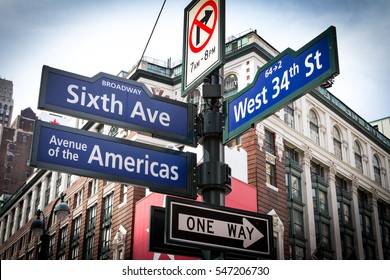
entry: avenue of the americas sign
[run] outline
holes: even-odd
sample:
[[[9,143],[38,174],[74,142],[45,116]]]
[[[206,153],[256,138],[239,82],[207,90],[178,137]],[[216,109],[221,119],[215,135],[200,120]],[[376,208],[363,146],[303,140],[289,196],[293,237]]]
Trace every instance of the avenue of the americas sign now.
[[[259,69],[256,76],[251,84],[238,93],[227,100],[224,107],[226,115],[223,140],[225,144],[246,131],[254,125],[290,103],[312,89],[337,75],[339,71],[336,37],[336,28],[332,26],[325,31],[296,52],[288,48]]]
[[[126,183],[148,188],[152,191],[191,198],[196,198],[196,185],[195,180],[196,154],[177,151],[144,144],[136,142],[63,126],[37,121],[35,127],[30,164],[36,167],[74,174],[82,176]]]
[[[91,78],[49,67],[43,66],[38,108],[89,120],[134,130],[150,133],[154,136],[179,143],[196,146],[195,120],[196,109],[195,105],[173,100],[152,94],[144,84],[103,73],[98,74]]]

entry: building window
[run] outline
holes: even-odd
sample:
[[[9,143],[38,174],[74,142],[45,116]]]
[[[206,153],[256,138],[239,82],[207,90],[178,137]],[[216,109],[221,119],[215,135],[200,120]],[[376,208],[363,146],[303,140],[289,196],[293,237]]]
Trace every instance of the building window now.
[[[372,219],[373,211],[373,206],[369,198],[369,194],[361,190],[358,190],[359,210],[359,216],[361,228],[361,232],[363,243],[363,247],[364,255],[365,259],[371,259],[375,258],[375,247],[374,249],[375,241],[375,237],[373,233],[373,223]]]
[[[60,260],[64,260],[65,258],[66,245],[67,237],[67,226],[65,226],[60,229],[59,238],[60,236],[60,238],[58,246],[59,246],[58,248],[57,259]]]
[[[67,186],[65,187],[69,188],[71,184],[72,174],[68,173],[70,174],[67,174]]]
[[[41,196],[41,184],[39,184],[38,186],[37,184],[36,191],[35,207],[35,210],[39,209],[40,200]]]
[[[97,133],[102,134],[104,134],[104,124],[99,124],[96,128]]]
[[[28,222],[31,211],[32,197],[32,193],[30,192],[27,197],[26,213],[25,218],[24,224],[26,224]]]
[[[375,182],[376,182],[381,185],[382,184],[381,179],[381,173],[380,162],[377,156],[375,155],[374,154],[373,159],[374,170]]]
[[[304,260],[305,258],[305,249],[304,247],[296,246],[295,247],[295,259],[298,260]]]
[[[231,74],[227,76],[224,81],[224,90],[226,94],[231,95],[235,94],[237,92],[238,86],[238,79],[236,75],[235,74]]]
[[[316,177],[317,180],[318,176],[321,180],[325,180],[325,172],[324,167],[319,164],[315,163],[316,162],[311,161],[311,165],[310,168],[312,176],[312,177]]]
[[[348,228],[352,229],[352,217],[351,202],[352,198],[350,193],[348,191],[347,183],[344,179],[337,176],[336,175],[335,179],[337,195],[337,199],[338,213],[340,226],[343,227],[347,226]]]
[[[89,193],[89,197],[91,197],[97,193],[98,187],[98,180],[94,179],[88,182]]]
[[[329,222],[321,221],[316,220],[315,224],[316,234],[316,240],[317,248],[310,258],[311,259],[333,259],[333,252],[331,243],[330,228],[330,224]]]
[[[114,137],[118,134],[119,130],[119,128],[114,126],[111,126],[110,130],[108,134],[109,135]]]
[[[87,209],[87,222],[86,227],[85,242],[84,259],[89,260],[93,258],[94,238],[94,234],[96,222],[96,212],[97,206],[96,204]]]
[[[121,187],[120,199],[120,203],[123,203],[127,201],[127,196],[128,186],[126,184],[122,184]]]
[[[13,143],[9,143],[8,145],[8,149],[11,151],[14,151],[16,147],[17,146]]]
[[[319,133],[319,124],[318,119],[316,113],[312,110],[310,110],[309,113],[309,119],[310,133],[310,137],[315,143],[320,144]]]
[[[318,219],[317,223],[319,223],[330,220],[328,208],[327,193],[327,189],[329,185],[327,181],[325,180],[323,172],[323,167],[315,162],[311,162],[311,171],[312,175],[311,177],[312,185],[311,183],[312,190],[312,194],[314,213],[317,219]],[[317,229],[321,230],[321,226]]]
[[[76,194],[75,192],[74,199],[74,208],[76,208],[82,205],[83,199],[83,189],[79,190]]]
[[[331,244],[330,229],[330,225],[328,224],[322,223],[321,226],[321,241],[322,241],[324,246],[328,248],[331,248]]]
[[[50,198],[51,187],[52,175],[50,174],[47,178],[47,184],[45,192],[45,197],[44,206],[46,207],[48,205]]]
[[[271,132],[266,129],[265,130],[265,138],[266,152],[268,152],[270,154],[275,155],[275,146],[274,137],[274,133]]]
[[[370,260],[374,260],[375,258],[375,249],[374,244],[367,244],[367,246],[364,246],[363,250],[364,252],[365,259]]]
[[[12,163],[13,161],[14,156],[12,155],[7,155],[7,162]]]
[[[378,201],[378,214],[380,229],[380,233],[382,242],[383,252],[384,259],[386,260],[390,259],[390,210],[385,202]]]
[[[370,216],[365,216],[365,231],[371,234],[373,234],[373,228],[372,221]]]
[[[313,209],[315,213],[318,213],[317,198],[317,193],[315,189],[312,189],[312,195],[313,205]]]
[[[111,229],[112,216],[113,202],[113,193],[111,193],[104,198],[103,205],[103,215],[102,220],[101,237],[100,258],[101,259],[108,259],[110,251]]]
[[[18,209],[19,207],[18,214],[16,228],[16,230],[19,230],[22,225],[22,219],[23,209],[24,203],[22,200],[19,204]]]
[[[351,234],[341,233],[342,254],[344,260],[347,260],[356,259],[355,249],[354,242],[354,238],[353,234]]]
[[[292,194],[291,198],[297,201],[302,202],[302,197],[301,182],[300,178],[294,175],[291,175],[291,188]]]
[[[338,205],[339,211],[339,218],[341,224],[342,222],[342,225],[350,225],[348,226],[352,227],[352,214],[351,205],[345,202],[343,203]]]
[[[360,172],[364,173],[363,172],[362,155],[361,148],[358,142],[356,141],[355,140],[353,148],[354,148],[354,150],[355,166]]]
[[[54,234],[50,236],[49,245],[49,254],[48,259],[52,259],[53,258],[54,250],[55,238],[55,234]]]
[[[304,231],[303,216],[303,212],[296,209],[295,208],[293,212],[294,218],[294,232],[295,234],[303,237],[304,235]]]
[[[7,238],[6,233],[7,227],[5,226],[3,226],[3,231],[1,233],[1,240],[0,240],[1,242],[0,243],[4,243],[4,242]],[[8,220],[9,220],[8,216],[6,216],[3,221],[3,224],[6,225],[8,224]],[[33,234],[29,235],[32,236],[32,235]]]
[[[358,191],[359,207],[363,209],[371,209],[369,201],[368,194],[366,192],[359,190]]]
[[[74,260],[78,259],[79,249],[80,230],[81,228],[81,215],[79,215],[79,216],[73,219],[72,228],[72,233],[71,244],[70,249],[71,247],[70,259]]]
[[[266,164],[266,180],[267,184],[274,186],[275,186],[275,166],[272,164],[268,162]]]
[[[375,257],[374,239],[372,225],[371,214],[365,213],[364,211],[359,214],[360,219],[360,222],[363,240],[363,244],[364,258],[367,259],[374,259]]]
[[[8,178],[4,178],[3,182],[4,184],[4,190],[8,190],[8,186],[10,185],[10,179]]]
[[[265,138],[266,158],[266,180],[267,184],[274,186],[275,186],[275,157],[273,156],[275,153],[274,135],[271,131],[265,130]]]
[[[333,127],[333,139],[334,153],[338,159],[342,160],[342,151],[341,136],[339,131],[337,127]]]
[[[284,122],[289,126],[294,129],[295,128],[295,124],[294,113],[293,103],[291,103],[285,107],[284,108]]]
[[[26,241],[26,235],[28,234],[26,234],[22,236],[19,242],[18,251],[20,252],[24,251],[24,249]]]
[[[60,173],[58,173],[56,183],[55,194],[55,198],[59,197],[60,193],[60,189],[62,181],[62,174]]]
[[[27,252],[27,254],[26,259],[29,260],[33,260],[34,256],[34,250],[33,249]]]
[[[19,128],[23,129],[25,124],[24,120],[20,120],[19,127]]]
[[[327,193],[325,191],[319,190],[318,189],[319,211],[322,213],[328,214],[328,208],[327,197]]]

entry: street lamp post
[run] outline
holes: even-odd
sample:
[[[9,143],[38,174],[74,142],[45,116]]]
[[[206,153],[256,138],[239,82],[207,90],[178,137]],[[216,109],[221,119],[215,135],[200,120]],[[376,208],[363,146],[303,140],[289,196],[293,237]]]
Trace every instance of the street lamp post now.
[[[49,256],[49,247],[50,243],[49,228],[53,217],[53,213],[57,215],[59,222],[63,220],[69,215],[70,211],[69,205],[64,202],[65,193],[61,193],[60,197],[58,197],[54,204],[50,213],[48,221],[46,223],[46,214],[42,210],[38,209],[37,212],[37,219],[32,223],[30,228],[31,232],[34,236],[40,237],[41,242],[41,246],[40,251],[38,254],[38,259],[47,260]],[[57,204],[61,199],[61,203],[57,205]],[[42,221],[40,218],[42,215]]]

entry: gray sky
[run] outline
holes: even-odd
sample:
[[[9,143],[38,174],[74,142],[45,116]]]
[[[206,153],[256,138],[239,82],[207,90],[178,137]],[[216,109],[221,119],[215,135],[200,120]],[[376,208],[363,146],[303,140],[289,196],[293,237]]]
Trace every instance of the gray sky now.
[[[140,58],[163,2],[163,0],[147,0],[143,1],[117,0],[106,1],[100,0],[0,0],[0,76],[13,81],[15,106],[14,117],[23,109],[29,106],[38,113],[37,107],[42,65],[46,65],[85,76],[92,76],[100,72],[116,75],[122,70],[129,70]],[[257,0],[226,0],[226,36],[235,35],[249,29],[256,29],[259,35],[281,52],[289,47],[297,50],[332,25],[336,26],[340,67],[340,73],[330,91],[359,115],[368,121],[390,116],[390,92],[387,85],[390,71],[390,0],[277,0],[273,1]],[[184,9],[190,2],[189,0],[167,0],[154,34],[145,55],[156,59],[165,60],[171,57],[173,62],[181,59]]]

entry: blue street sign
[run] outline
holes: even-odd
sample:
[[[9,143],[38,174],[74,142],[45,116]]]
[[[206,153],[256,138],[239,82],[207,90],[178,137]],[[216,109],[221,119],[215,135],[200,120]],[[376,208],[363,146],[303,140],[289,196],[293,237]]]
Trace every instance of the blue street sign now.
[[[77,117],[125,128],[150,133],[154,136],[179,143],[196,146],[195,119],[196,110],[195,105],[181,102],[152,94],[144,84],[103,73],[98,74],[91,78],[82,76],[46,66],[43,66],[38,108]]]
[[[312,89],[340,73],[339,72],[336,37],[336,31],[335,27],[331,26],[324,32],[296,52],[288,48],[259,69],[253,82],[241,91],[227,100],[224,107],[226,116],[223,139],[224,143],[229,142],[252,127],[255,123],[259,122],[293,101]]]
[[[195,170],[196,166],[196,154],[182,152],[161,148],[123,139],[115,138],[87,131],[37,121],[35,127],[31,158],[31,165],[36,167],[112,181],[127,183],[143,187],[147,187],[156,192],[169,194],[191,198],[196,198]]]

